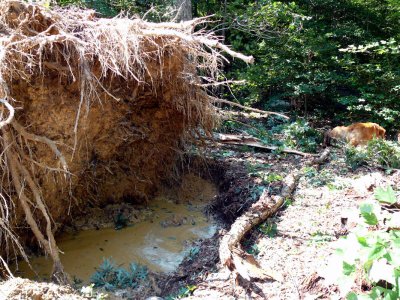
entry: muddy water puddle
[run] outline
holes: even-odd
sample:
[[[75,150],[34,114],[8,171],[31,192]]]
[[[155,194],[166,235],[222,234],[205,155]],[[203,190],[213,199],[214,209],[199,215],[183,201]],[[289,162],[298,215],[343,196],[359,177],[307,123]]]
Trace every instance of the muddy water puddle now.
[[[61,259],[66,270],[71,276],[88,282],[96,267],[100,266],[104,259],[111,259],[119,266],[127,268],[131,262],[139,263],[146,266],[151,270],[157,272],[170,272],[176,269],[185,256],[193,250],[193,242],[200,239],[211,238],[217,229],[217,225],[204,215],[203,211],[205,204],[204,199],[187,201],[181,204],[176,204],[168,198],[158,197],[150,202],[148,210],[152,211],[152,217],[147,220],[139,222],[119,230],[108,228],[96,230],[87,230],[74,234],[69,233],[61,235],[57,240],[58,245],[62,252]],[[16,275],[33,279],[48,278],[51,271],[52,264],[51,260],[44,257],[36,257],[31,259],[32,270],[25,262],[20,263],[19,270]],[[201,193],[201,188],[197,192]]]

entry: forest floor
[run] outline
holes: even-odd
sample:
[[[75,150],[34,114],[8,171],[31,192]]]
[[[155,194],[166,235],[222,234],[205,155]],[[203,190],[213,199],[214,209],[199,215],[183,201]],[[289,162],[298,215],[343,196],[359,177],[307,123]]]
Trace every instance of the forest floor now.
[[[184,261],[175,274],[170,276],[162,288],[164,295],[181,296],[192,294],[189,299],[342,299],[338,288],[330,280],[328,263],[336,249],[338,239],[355,227],[359,212],[358,206],[364,201],[374,199],[374,191],[376,187],[400,186],[400,171],[386,172],[366,166],[354,170],[346,164],[344,150],[339,148],[332,148],[329,160],[322,165],[311,167],[307,164],[309,158],[288,154],[274,154],[263,152],[256,152],[248,147],[238,147],[219,144],[209,148],[206,155],[225,167],[225,173],[220,184],[220,195],[211,206],[212,211],[225,221],[225,226],[216,237],[203,243],[197,257]],[[284,281],[247,282],[233,275],[219,264],[218,250],[220,238],[229,231],[230,224],[257,200],[262,190],[266,188],[273,194],[278,194],[281,186],[282,179],[295,169],[302,170],[302,176],[291,200],[286,203],[276,215],[251,231],[242,242],[243,248],[255,257],[261,266],[275,271],[283,275]],[[353,290],[361,291],[366,287],[360,282]]]
[[[206,167],[197,173],[208,179],[214,181],[219,190],[219,194],[208,206],[206,210],[220,224],[220,229],[212,238],[200,241],[197,245],[199,253],[187,257],[174,273],[166,274],[151,274],[145,284],[135,290],[121,290],[108,293],[108,299],[144,299],[148,297],[158,295],[166,299],[177,299],[188,297],[188,299],[341,299],[338,288],[327,280],[327,267],[330,256],[335,250],[335,242],[354,226],[353,216],[358,215],[358,205],[363,201],[374,198],[375,187],[400,186],[400,171],[395,171],[388,174],[381,170],[363,166],[353,171],[346,163],[344,152],[341,148],[332,148],[330,158],[323,164],[316,166],[307,165],[309,158],[291,154],[255,151],[252,147],[226,145],[210,142],[202,156]],[[293,196],[274,216],[252,230],[242,242],[243,248],[255,257],[261,266],[276,271],[284,277],[283,281],[260,281],[248,282],[233,275],[219,263],[219,242],[229,229],[231,224],[249,208],[259,197],[264,189],[268,189],[270,194],[279,194],[282,186],[282,181],[291,171],[301,169],[302,175]],[[16,279],[7,284],[22,292],[30,285],[26,282],[22,284]],[[56,291],[65,294],[67,298],[72,296],[70,289]],[[42,296],[34,299],[45,299],[46,288]],[[0,300],[2,290],[4,283],[0,288]],[[36,286],[36,282],[32,282],[32,287]]]

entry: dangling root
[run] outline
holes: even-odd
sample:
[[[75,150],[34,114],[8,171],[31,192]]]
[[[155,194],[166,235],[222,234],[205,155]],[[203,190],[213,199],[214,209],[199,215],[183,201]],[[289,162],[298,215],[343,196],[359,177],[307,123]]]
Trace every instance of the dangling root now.
[[[285,200],[291,197],[297,185],[300,175],[299,171],[295,171],[287,176],[281,194],[274,199],[268,196],[266,191],[264,191],[257,202],[253,204],[247,212],[240,217],[233,223],[229,232],[222,239],[219,250],[219,254],[222,265],[227,266],[230,271],[239,273],[245,279],[249,281],[253,279],[261,279],[259,280],[271,279],[279,281],[283,281],[282,275],[272,270],[262,269],[252,255],[246,253],[241,249],[240,242],[245,234],[272,215],[284,204]]]
[[[7,119],[3,121],[0,121],[0,129],[6,125],[11,123],[12,119],[13,121],[15,111],[13,107],[9,104],[7,100],[3,99],[0,99],[0,103],[2,103],[9,111],[9,115]],[[2,113],[0,116],[1,117],[2,117]]]
[[[2,132],[6,159],[12,182],[21,205],[25,214],[26,220],[39,243],[44,249],[47,254],[49,254],[53,261],[53,270],[52,275],[53,279],[60,283],[66,284],[71,282],[68,276],[65,272],[59,257],[59,251],[53,234],[51,221],[45,204],[41,196],[37,185],[29,172],[15,154],[19,152],[14,148],[16,146],[11,137],[10,131],[3,127]],[[33,203],[26,194],[26,190],[23,183],[26,182],[33,197],[36,208],[41,212],[46,222],[46,237],[41,231],[38,224],[35,220],[30,207]],[[41,141],[49,145],[50,147],[56,154],[59,153],[53,142],[46,138],[35,136],[28,133],[17,123],[13,120],[13,128],[17,130],[17,132],[29,139],[37,141]],[[63,160],[61,153],[58,156],[61,161]]]
[[[11,124],[19,134],[20,134],[28,140],[30,140],[47,144],[57,157],[59,160],[61,164],[63,169],[67,172],[68,168],[68,166],[65,158],[59,150],[54,142],[46,137],[42,136],[40,136],[30,133],[27,132],[23,126],[19,124],[15,119]]]

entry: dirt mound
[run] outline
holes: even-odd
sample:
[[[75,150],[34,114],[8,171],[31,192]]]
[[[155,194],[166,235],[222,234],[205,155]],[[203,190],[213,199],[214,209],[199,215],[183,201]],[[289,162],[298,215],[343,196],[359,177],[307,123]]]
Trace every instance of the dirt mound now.
[[[201,19],[180,23],[152,24],[139,19],[118,18],[110,19],[96,18],[93,11],[74,9],[49,9],[19,1],[3,1],[0,5],[0,104],[0,166],[3,175],[0,180],[0,193],[2,220],[0,224],[0,242],[7,255],[17,249],[21,252],[25,244],[37,241],[54,260],[58,262],[58,251],[53,235],[61,223],[66,223],[87,205],[99,206],[123,200],[142,202],[155,193],[160,182],[173,174],[176,162],[185,144],[211,131],[215,120],[213,107],[205,90],[218,76],[222,58],[221,50],[247,61],[252,60],[233,52],[221,44],[212,33],[193,30],[206,19]],[[207,84],[201,83],[205,77]]]
[[[62,286],[51,283],[40,283],[31,281],[31,280],[19,278],[13,278],[1,283],[0,284],[0,299],[17,300],[29,299],[40,300],[64,299],[65,300],[82,300],[86,298],[80,296],[71,288],[66,286]]]

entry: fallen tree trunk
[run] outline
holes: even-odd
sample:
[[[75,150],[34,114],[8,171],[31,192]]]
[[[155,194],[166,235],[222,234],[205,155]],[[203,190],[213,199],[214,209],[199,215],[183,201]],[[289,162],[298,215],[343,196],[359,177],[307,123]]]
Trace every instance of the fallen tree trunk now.
[[[292,149],[285,148],[281,149],[276,146],[267,146],[262,143],[261,140],[251,136],[241,135],[225,134],[217,133],[216,140],[220,143],[224,144],[237,145],[243,145],[271,151],[275,151],[278,150],[286,153],[304,156],[305,157],[314,156],[318,156],[315,154],[307,153],[300,151]]]
[[[279,196],[273,197],[268,196],[268,193],[265,189],[258,201],[251,206],[249,210],[236,220],[232,225],[230,230],[222,239],[219,250],[219,254],[222,265],[226,266],[230,271],[239,273],[245,279],[249,280],[256,279],[263,280],[270,279],[280,281],[284,280],[282,275],[272,270],[262,269],[252,255],[246,253],[241,248],[240,243],[245,234],[249,232],[254,227],[263,222],[269,217],[276,213],[280,207],[284,204],[285,200],[291,197],[297,185],[300,176],[300,172],[296,170],[289,174],[284,182],[284,186]]]

